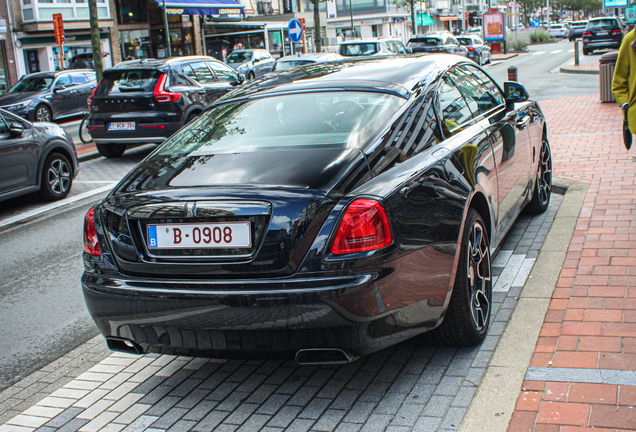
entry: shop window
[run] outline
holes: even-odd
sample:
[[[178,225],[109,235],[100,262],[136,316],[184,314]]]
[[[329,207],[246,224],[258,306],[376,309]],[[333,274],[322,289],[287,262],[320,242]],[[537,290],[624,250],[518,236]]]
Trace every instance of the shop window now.
[[[122,55],[123,59],[128,60],[147,58],[153,57],[151,49],[150,38],[150,32],[147,30],[135,30],[133,31],[120,31],[119,35],[122,48]]]
[[[146,0],[116,0],[116,4],[119,24],[144,23],[148,23],[148,9]]]

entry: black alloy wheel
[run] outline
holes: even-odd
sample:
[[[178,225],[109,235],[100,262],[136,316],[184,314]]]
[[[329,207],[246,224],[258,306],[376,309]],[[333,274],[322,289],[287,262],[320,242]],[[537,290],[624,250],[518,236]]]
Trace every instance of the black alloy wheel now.
[[[126,144],[96,144],[96,148],[101,155],[107,158],[118,158],[123,155],[126,149]]]
[[[44,105],[41,105],[36,108],[35,117],[35,121],[40,122],[50,122],[52,119],[52,115],[51,111],[48,107]]]
[[[72,183],[72,171],[70,163],[66,156],[59,153],[52,153],[46,158],[43,168],[39,194],[44,200],[53,201],[61,199],[67,196],[71,189]]]
[[[484,221],[477,211],[470,208],[465,223],[461,246],[459,263],[450,304],[441,325],[428,333],[430,339],[434,342],[441,345],[462,346],[474,345],[482,342],[487,333],[491,317],[492,290],[491,261],[488,233]]]
[[[544,136],[542,143],[537,171],[537,175],[534,193],[531,200],[526,207],[527,212],[533,214],[539,214],[545,212],[548,208],[551,196],[552,184],[552,163],[550,146],[546,138]]]

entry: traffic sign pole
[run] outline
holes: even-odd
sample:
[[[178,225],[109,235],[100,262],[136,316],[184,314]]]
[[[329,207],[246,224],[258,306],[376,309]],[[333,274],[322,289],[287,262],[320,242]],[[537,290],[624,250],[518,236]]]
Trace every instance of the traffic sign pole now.
[[[63,54],[64,56],[63,47],[63,43],[65,42],[65,38],[63,24],[63,18],[62,14],[58,13],[52,15],[54,26],[54,33],[55,39],[58,45],[60,54],[60,66],[61,70],[64,70],[64,65]]]
[[[306,33],[305,18],[299,18],[302,28],[302,36],[303,50],[303,54],[307,53],[306,52]]]

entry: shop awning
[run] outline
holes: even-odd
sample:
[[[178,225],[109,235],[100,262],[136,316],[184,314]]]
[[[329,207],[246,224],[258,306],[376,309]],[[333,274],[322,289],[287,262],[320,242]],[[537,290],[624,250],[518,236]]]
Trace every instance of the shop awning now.
[[[445,21],[453,21],[460,20],[460,17],[456,16],[440,16],[440,21],[444,22]]]
[[[170,1],[166,0],[166,6],[167,14],[176,15],[207,15],[211,16],[228,15],[245,15],[244,10],[245,6],[239,2],[234,0],[174,0]],[[163,0],[153,0],[161,7],[163,7]]]
[[[419,13],[417,19],[418,17],[418,26],[430,26],[435,25],[435,22],[431,17],[429,13]]]

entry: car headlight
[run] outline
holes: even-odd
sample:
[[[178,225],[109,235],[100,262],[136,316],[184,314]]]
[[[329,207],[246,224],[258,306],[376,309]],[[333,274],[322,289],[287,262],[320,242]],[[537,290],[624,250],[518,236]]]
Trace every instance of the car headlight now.
[[[5,106],[1,107],[3,108],[10,111],[23,109],[26,108],[31,105],[32,101],[32,100],[22,102]]]

